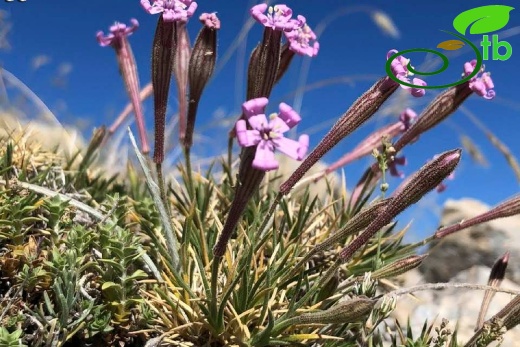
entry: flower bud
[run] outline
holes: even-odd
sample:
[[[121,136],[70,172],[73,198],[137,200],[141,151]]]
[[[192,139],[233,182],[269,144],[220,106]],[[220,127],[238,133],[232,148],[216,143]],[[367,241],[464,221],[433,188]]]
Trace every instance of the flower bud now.
[[[435,235],[436,238],[441,238],[453,233],[464,229],[469,227],[497,219],[512,216],[520,213],[520,195],[517,195],[512,198],[505,201],[488,211],[475,217],[469,219],[453,225],[441,229],[436,232]]]
[[[295,171],[280,187],[280,193],[286,195],[303,176],[307,173],[310,168],[345,137],[350,134],[359,127],[373,115],[379,108],[398,88],[398,84],[387,84],[388,77],[383,77],[374,84],[371,88],[355,101],[340,119],[336,123],[315,148]]]
[[[427,257],[427,254],[419,256],[414,255],[400,259],[396,261],[384,266],[381,268],[376,270],[372,273],[372,277],[375,279],[389,278],[397,276],[402,274],[421,265],[422,261]]]
[[[363,319],[370,313],[377,301],[366,297],[356,297],[350,300],[342,302],[322,312],[308,313],[295,317],[295,324],[311,324],[315,323],[322,324],[332,324],[337,323],[341,324],[358,321]]]
[[[217,31],[220,27],[220,22],[215,13],[204,13],[200,16],[200,20],[205,24],[200,31],[193,48],[190,59],[189,66],[189,98],[187,122],[184,144],[185,147],[191,147],[193,140],[193,135],[195,124],[197,110],[203,90],[208,82],[213,73],[216,61],[217,53]]]
[[[488,281],[488,285],[495,287],[500,287],[501,283],[505,276],[505,271],[506,271],[509,259],[509,252],[507,252],[495,262],[491,270],[490,275]],[[480,329],[483,325],[485,317],[492,299],[496,292],[490,290],[486,290],[482,302],[481,307],[477,321],[476,330]]]

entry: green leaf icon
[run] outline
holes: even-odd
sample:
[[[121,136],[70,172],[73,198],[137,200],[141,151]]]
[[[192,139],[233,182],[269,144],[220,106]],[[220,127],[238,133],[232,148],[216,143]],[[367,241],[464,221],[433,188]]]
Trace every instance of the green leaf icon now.
[[[506,26],[509,20],[509,12],[515,8],[503,5],[488,5],[486,6],[477,7],[463,12],[456,17],[453,22],[453,26],[460,34],[465,35],[467,27],[470,27],[470,34],[484,34],[498,30]]]
[[[465,43],[459,40],[448,40],[442,42],[437,45],[437,48],[440,48],[446,50],[457,50],[463,47]]]

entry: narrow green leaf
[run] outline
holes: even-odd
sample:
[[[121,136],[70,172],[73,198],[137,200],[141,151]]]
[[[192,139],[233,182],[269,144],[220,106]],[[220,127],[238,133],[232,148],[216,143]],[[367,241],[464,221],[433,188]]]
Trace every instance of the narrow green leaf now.
[[[176,270],[180,272],[180,261],[178,251],[179,247],[165,207],[162,201],[158,185],[154,181],[150,170],[143,156],[140,152],[130,128],[128,128],[129,136],[133,147],[141,167],[146,177],[146,182],[159,213],[165,233],[168,249],[172,258],[173,265]]]
[[[148,278],[148,274],[142,270],[138,269],[133,274],[126,278],[126,281],[135,280],[145,279]]]

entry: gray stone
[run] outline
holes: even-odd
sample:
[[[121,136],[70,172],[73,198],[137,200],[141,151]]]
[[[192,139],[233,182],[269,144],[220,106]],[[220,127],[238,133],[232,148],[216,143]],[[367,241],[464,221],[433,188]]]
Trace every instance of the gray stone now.
[[[461,271],[476,265],[492,266],[494,262],[508,250],[511,252],[511,259],[509,263],[507,277],[520,284],[520,262],[514,261],[516,255],[520,253],[520,216],[513,216],[478,225],[455,233],[433,244],[428,251],[430,255],[420,268],[427,282],[445,282]],[[447,226],[475,216],[489,210],[490,207],[476,200],[467,198],[456,201],[450,199],[445,204],[441,219],[440,225]]]

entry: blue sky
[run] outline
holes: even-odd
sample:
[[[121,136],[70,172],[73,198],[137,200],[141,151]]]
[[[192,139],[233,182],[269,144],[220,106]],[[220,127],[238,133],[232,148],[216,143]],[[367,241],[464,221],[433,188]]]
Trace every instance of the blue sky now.
[[[85,124],[85,135],[90,134],[92,127],[110,124],[127,102],[127,98],[112,49],[99,47],[94,36],[98,30],[106,31],[114,21],[128,23],[130,18],[137,18],[141,27],[129,38],[138,66],[142,86],[150,80],[150,49],[157,18],[144,12],[137,0],[44,1],[28,0],[24,2],[0,3],[0,10],[9,15],[12,27],[7,37],[12,49],[0,52],[0,65],[15,75],[31,88],[56,114],[60,121],[67,124]],[[303,119],[298,129],[298,134],[311,129],[311,146],[315,145],[334,121],[347,109],[350,104],[378,78],[384,76],[385,56],[389,49],[434,48],[439,42],[454,38],[439,30],[453,31],[452,21],[457,14],[474,7],[495,4],[517,6],[512,0],[497,1],[369,1],[324,0],[319,2],[304,0],[286,2],[296,14],[306,15],[309,26],[316,28],[325,20],[333,18],[319,39],[321,48],[318,56],[309,63],[308,58],[295,59],[289,72],[273,92],[269,112],[275,111],[280,100],[293,105],[300,111]],[[483,133],[459,110],[446,122],[424,136],[404,152],[410,162],[404,169],[408,175],[437,153],[460,146],[460,135],[464,134],[476,142],[490,163],[488,167],[479,166],[465,156],[446,192],[439,195],[432,192],[422,207],[424,216],[432,217],[434,205],[448,198],[475,197],[493,205],[518,192],[518,182],[503,157],[488,141]],[[259,24],[254,24],[244,43],[236,50],[229,50],[248,17],[247,11],[255,2],[240,0],[200,1],[197,13],[217,11],[223,25],[219,33],[219,59],[227,52],[232,53],[203,94],[196,131],[211,123],[220,114],[230,115],[238,111],[245,95],[244,78],[249,52],[260,39],[262,30]],[[508,61],[486,61],[486,69],[492,72],[497,98],[489,102],[474,95],[464,104],[465,111],[472,113],[508,146],[516,156],[520,156],[520,104],[518,84],[520,80],[520,8],[512,11],[508,25],[501,31],[513,48],[513,54]],[[393,119],[380,115],[343,142],[326,157],[329,162],[338,158],[370,132]],[[463,49],[450,60],[450,68],[441,75],[426,79],[430,84],[458,80],[463,62],[473,59],[471,51]],[[224,149],[227,133],[225,128],[210,127],[203,132],[212,141],[202,141],[198,150],[203,154],[211,154],[220,137]],[[390,102],[395,110],[411,105],[418,113],[438,91],[428,91],[426,98],[416,99],[394,96]],[[392,19],[400,34],[399,38],[390,36],[374,23],[370,14],[377,10],[382,11]],[[303,93],[291,93],[303,83],[314,83],[339,77],[351,78],[349,82],[331,84]],[[345,169],[348,184],[353,184],[369,162],[369,158]],[[408,56],[417,68],[426,59],[426,55],[418,53]],[[193,19],[189,24],[190,38],[194,39],[201,25]],[[153,125],[152,108],[146,104],[146,120],[151,130]],[[415,226],[427,233],[432,222]],[[43,64],[35,70],[33,61],[37,56]],[[482,35],[468,35],[475,42],[479,42]],[[301,69],[309,67],[307,76]],[[172,102],[171,114],[177,107]],[[402,217],[406,220],[413,216],[409,214]],[[398,112],[394,111],[389,116],[396,117]]]

